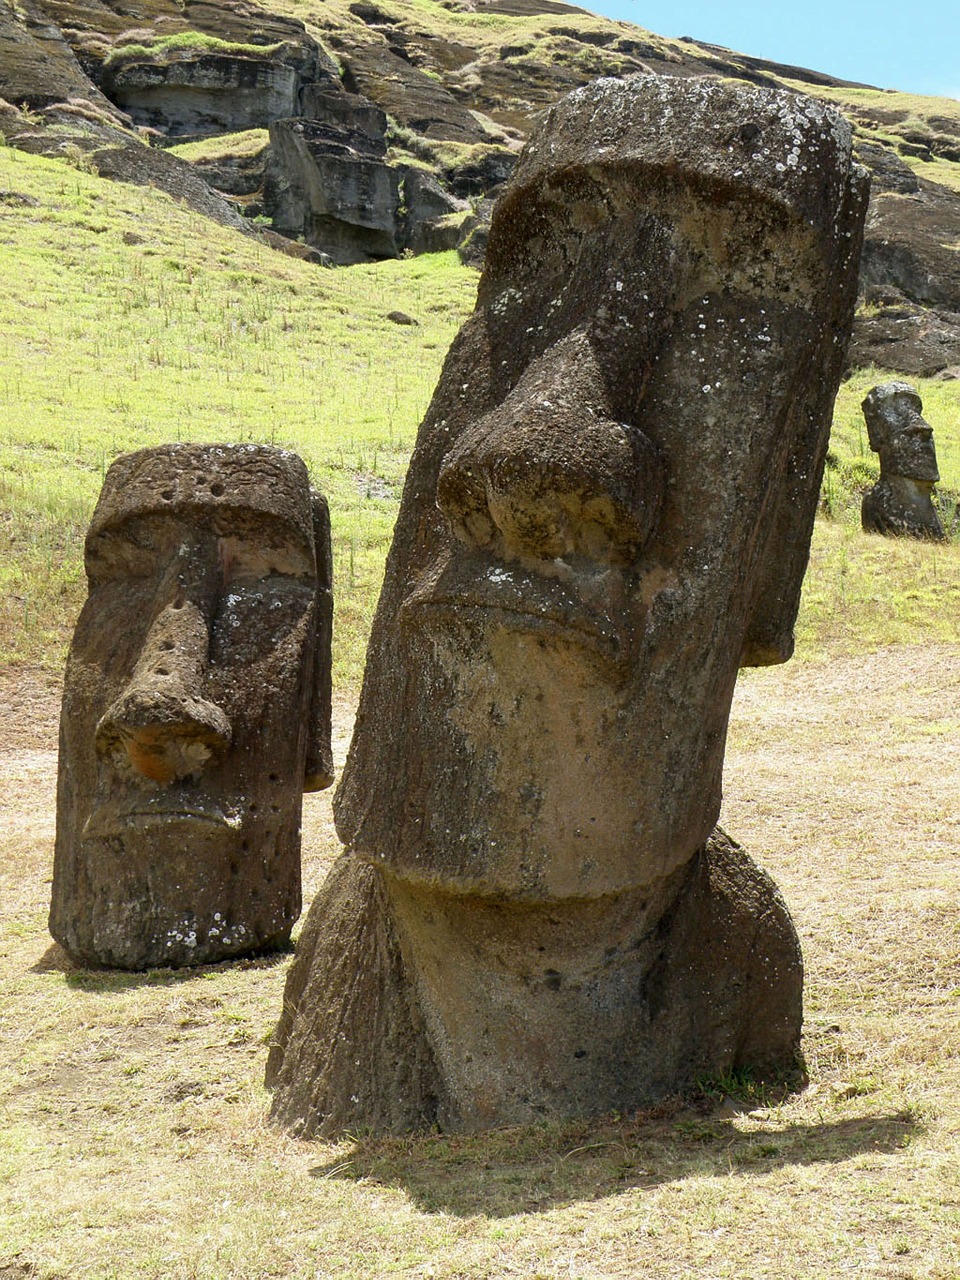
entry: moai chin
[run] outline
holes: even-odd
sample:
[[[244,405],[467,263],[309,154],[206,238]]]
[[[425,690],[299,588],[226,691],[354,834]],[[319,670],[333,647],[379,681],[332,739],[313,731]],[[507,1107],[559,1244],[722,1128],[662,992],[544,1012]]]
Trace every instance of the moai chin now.
[[[932,429],[922,416],[922,400],[916,390],[907,383],[894,381],[875,386],[862,402],[870,446],[880,457],[881,478],[862,500],[861,521],[864,531],[896,536],[900,535],[935,541],[944,541],[946,536],[932,499],[935,485],[939,477]]]
[[[300,913],[300,817],[303,791],[323,788],[332,782],[330,726],[331,553],[327,502],[310,488],[304,463],[294,454],[265,446],[177,444],[120,456],[107,473],[86,540],[85,561],[90,590],[73,637],[65,677],[60,734],[56,848],[49,929],[72,958],[81,963],[133,969],[204,964],[283,945]]]
[[[355,734],[335,807],[346,848],[308,916],[267,1069],[275,1117],[299,1133],[464,1129],[639,1106],[708,1075],[740,1067],[776,1071],[795,1065],[801,1024],[802,964],[794,927],[772,882],[717,827],[726,726],[738,667],[787,660],[854,297],[867,182],[851,161],[850,127],[823,105],[783,92],[644,77],[599,81],[559,102],[531,140],[495,213],[476,310],[453,345],[413,455],[370,646]]]

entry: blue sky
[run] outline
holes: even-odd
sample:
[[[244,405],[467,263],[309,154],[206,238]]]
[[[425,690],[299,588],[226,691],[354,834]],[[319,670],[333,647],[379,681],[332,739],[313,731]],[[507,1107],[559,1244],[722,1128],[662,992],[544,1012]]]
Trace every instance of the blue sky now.
[[[688,35],[749,54],[824,71],[836,77],[909,92],[960,97],[960,0],[819,0],[747,2],[743,0],[571,0],[592,11],[628,21],[667,36]]]

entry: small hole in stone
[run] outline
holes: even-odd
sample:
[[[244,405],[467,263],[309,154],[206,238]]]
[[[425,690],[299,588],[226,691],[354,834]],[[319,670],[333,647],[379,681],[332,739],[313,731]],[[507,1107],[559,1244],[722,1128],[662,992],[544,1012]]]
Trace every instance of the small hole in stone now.
[[[174,490],[170,489],[167,489],[161,492],[161,498],[165,501],[169,501],[173,500],[174,496]]]
[[[239,866],[237,862],[230,862],[230,872],[232,876],[237,876],[239,873]]]
[[[271,812],[276,814],[280,812],[280,807],[277,805],[271,805]]]
[[[155,674],[162,676],[168,676],[170,672],[169,668],[165,666],[159,666],[155,668]]]
[[[258,809],[258,805],[255,803],[250,803],[247,810],[251,813],[255,813]]]
[[[280,779],[276,773],[270,773],[268,776],[270,782],[276,782]]]
[[[245,852],[249,851],[250,844],[248,840],[242,840],[241,845],[241,850]]]
[[[195,482],[198,484],[204,484],[206,481],[205,475],[199,474],[195,478]]]
[[[213,496],[222,496],[224,492],[224,485],[219,482],[215,482],[210,485],[210,491]]]
[[[163,651],[172,651],[175,647],[174,641],[169,640],[165,640],[160,643],[159,648]]]

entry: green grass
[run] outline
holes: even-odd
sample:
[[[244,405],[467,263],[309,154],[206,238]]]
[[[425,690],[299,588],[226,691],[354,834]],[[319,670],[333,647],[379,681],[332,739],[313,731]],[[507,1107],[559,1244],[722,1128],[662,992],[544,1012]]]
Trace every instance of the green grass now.
[[[263,441],[297,449],[333,506],[341,681],[355,683],[413,436],[435,384],[446,347],[473,301],[476,277],[449,254],[344,270],[324,270],[274,252],[258,242],[205,221],[157,192],[105,182],[64,164],[0,148],[0,186],[38,200],[30,209],[0,203],[0,272],[6,284],[0,314],[0,531],[5,552],[0,570],[0,659],[58,664],[82,594],[81,541],[106,467],[117,453],[169,440]],[[415,316],[420,325],[401,328],[385,318],[395,308]]]
[[[190,142],[177,144],[164,149],[190,163],[251,157],[258,155],[269,144],[269,131],[264,128],[256,128],[235,133],[219,135]]]
[[[111,67],[132,61],[153,60],[166,60],[208,54],[215,54],[239,57],[248,56],[267,58],[275,57],[283,47],[282,42],[264,45],[232,42],[197,31],[187,30],[164,36],[160,36],[147,42],[133,42],[114,46],[104,61],[104,66]]]

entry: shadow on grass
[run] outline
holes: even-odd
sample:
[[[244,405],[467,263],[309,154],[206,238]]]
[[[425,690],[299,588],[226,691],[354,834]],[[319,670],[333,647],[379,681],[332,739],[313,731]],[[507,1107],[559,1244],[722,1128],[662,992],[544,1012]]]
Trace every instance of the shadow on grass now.
[[[32,973],[62,973],[67,987],[95,993],[114,993],[143,987],[172,986],[188,982],[202,975],[224,971],[237,971],[269,969],[288,961],[293,951],[292,944],[260,954],[225,960],[216,964],[179,968],[159,968],[142,971],[134,971],[82,966],[75,964],[59,944],[53,943],[30,969]]]
[[[309,1171],[316,1178],[364,1179],[405,1190],[421,1211],[494,1218],[547,1211],[573,1202],[596,1200],[632,1190],[698,1177],[738,1175],[756,1177],[785,1166],[840,1162],[866,1152],[892,1152],[907,1145],[923,1126],[907,1111],[869,1117],[826,1119],[811,1123],[758,1120],[741,1129],[720,1109],[678,1108],[671,1117],[642,1115],[629,1122],[612,1120],[504,1130],[478,1135],[432,1136],[403,1139],[357,1140],[353,1151]]]

